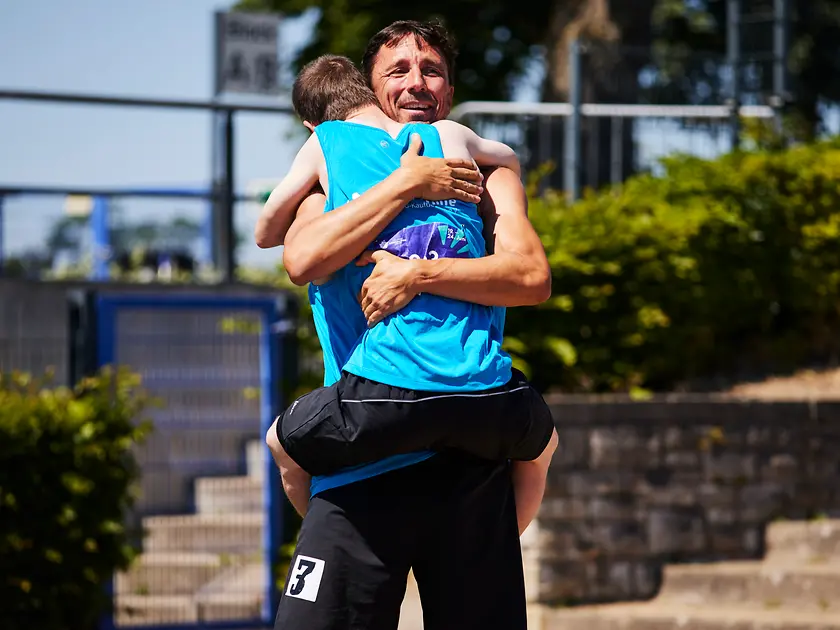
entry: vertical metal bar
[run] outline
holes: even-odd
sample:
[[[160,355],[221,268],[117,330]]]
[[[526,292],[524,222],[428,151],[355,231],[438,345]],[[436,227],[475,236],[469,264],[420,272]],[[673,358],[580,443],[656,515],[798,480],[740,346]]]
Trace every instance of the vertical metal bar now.
[[[270,622],[279,604],[279,594],[276,584],[275,566],[278,561],[283,538],[283,492],[273,458],[268,453],[266,449],[262,449],[264,459],[263,466],[264,481],[263,486],[264,505],[267,511],[266,525],[263,536],[267,592],[263,601],[262,620]],[[280,317],[286,314],[277,312],[277,305],[271,304],[262,310],[260,343],[261,435],[266,435],[276,417],[282,410],[283,401],[279,390],[282,377],[280,355],[280,336],[276,326]]]
[[[107,280],[110,276],[111,249],[109,223],[109,198],[102,196],[95,196],[93,200],[90,223],[92,242],[92,259],[91,280]]]
[[[741,14],[741,0],[727,0],[727,28],[726,39],[727,59],[731,73],[730,94],[730,123],[731,145],[732,151],[740,147],[740,124],[739,115],[741,92],[740,80],[741,68],[741,46],[740,42]]]
[[[601,167],[604,163],[604,156],[600,156],[601,148],[601,137],[603,117],[589,117],[582,125],[586,125],[585,133],[587,140],[587,147],[581,158],[581,162],[586,164],[586,168],[581,171],[581,179],[585,181],[587,186],[596,190],[603,184]]]
[[[788,0],[774,0],[774,35],[773,39],[774,57],[773,82],[773,102],[777,131],[781,133],[782,129],[782,116],[783,108],[787,100],[787,60],[789,36],[788,25],[789,18],[788,11],[789,7]]]
[[[208,203],[207,215],[205,223],[206,255],[205,263],[213,266],[217,270],[222,269],[222,258],[218,235],[220,224],[218,218],[222,213],[220,195],[223,185],[224,170],[222,149],[224,140],[223,127],[223,113],[219,110],[211,110],[211,182],[210,189],[213,196]],[[223,32],[225,24],[225,13],[217,10],[214,15],[213,45],[214,55],[213,78],[213,101],[217,103],[223,88],[222,74],[223,70],[222,65],[223,56],[222,51],[222,45],[224,41]]]
[[[580,197],[580,171],[581,149],[581,103],[582,97],[581,74],[581,45],[578,39],[571,41],[569,61],[569,100],[572,110],[566,120],[564,172],[564,185],[569,201],[577,201]]]
[[[4,215],[4,196],[0,194],[0,277],[4,276],[5,249],[4,251],[4,228],[5,224]]]
[[[624,153],[623,155],[624,143],[623,135],[624,133],[624,118],[619,116],[615,116],[611,118],[611,168],[610,179],[612,184],[619,184],[623,181],[624,169]]]
[[[220,215],[219,232],[217,236],[220,248],[221,270],[224,283],[229,283],[234,281],[236,263],[235,257],[234,208],[234,124],[233,119],[234,113],[231,109],[225,112],[224,143],[224,176],[222,188],[222,197],[220,207]]]

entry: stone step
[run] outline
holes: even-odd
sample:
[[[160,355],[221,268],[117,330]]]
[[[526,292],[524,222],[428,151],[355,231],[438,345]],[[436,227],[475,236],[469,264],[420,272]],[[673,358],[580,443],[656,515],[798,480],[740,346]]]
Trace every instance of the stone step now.
[[[261,512],[264,508],[263,487],[259,480],[250,476],[239,476],[235,477],[209,477],[195,479],[195,495],[196,511],[200,514],[237,514]]]
[[[666,604],[656,601],[628,604],[617,604],[553,610],[543,614],[540,623],[528,627],[532,630],[840,630],[840,614],[833,612],[815,612],[744,607],[708,606],[694,607],[676,603]]]
[[[150,595],[121,595],[116,598],[115,625],[148,626],[179,623],[216,622],[238,622],[259,620],[261,616],[262,597],[251,594],[233,593],[220,593],[201,597]]]
[[[263,529],[264,517],[260,512],[250,514],[200,514],[180,516],[157,516],[143,518],[143,525],[146,532],[144,552],[179,551],[192,551],[249,555],[261,551],[263,544]]]
[[[776,564],[765,562],[735,562],[704,565],[674,565],[665,567],[663,586],[658,599],[693,605],[743,604],[747,602],[756,607],[818,611],[840,611],[840,561],[824,565]]]
[[[260,483],[264,480],[267,462],[270,457],[268,449],[264,441],[262,440],[249,440],[246,444],[246,463],[247,475]]]
[[[268,577],[264,562],[259,561],[254,561],[233,567],[220,574],[216,578],[204,585],[198,593],[198,597],[221,594],[254,595],[262,600],[266,590]]]
[[[198,621],[198,608],[192,597],[188,596],[164,595],[126,595],[118,593],[115,599],[115,607],[114,620],[117,627],[126,625],[135,626],[155,625],[173,623],[194,623]]]
[[[767,558],[793,558],[806,562],[816,562],[825,561],[832,558],[840,559],[840,520],[816,520],[814,521],[781,521],[772,523],[767,527],[766,536],[766,541],[768,549]]]
[[[115,592],[119,594],[132,595],[192,595],[222,572],[228,565],[226,558],[218,554],[194,552],[152,552],[141,554],[127,572],[117,574],[115,582]]]
[[[196,598],[196,603],[198,610],[198,616],[201,621],[226,622],[239,622],[260,619],[262,612],[263,593],[246,593],[234,592],[232,593],[218,593],[211,595],[201,595]]]

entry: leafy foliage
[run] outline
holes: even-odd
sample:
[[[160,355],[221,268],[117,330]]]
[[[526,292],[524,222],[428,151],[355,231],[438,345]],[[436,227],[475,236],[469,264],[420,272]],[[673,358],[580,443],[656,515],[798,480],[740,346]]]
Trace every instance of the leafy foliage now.
[[[359,63],[369,38],[382,28],[397,20],[440,18],[458,38],[460,52],[455,82],[457,86],[456,97],[462,100],[497,98],[508,94],[511,80],[518,76],[535,51],[534,47],[545,43],[549,14],[553,4],[552,0],[532,0],[526,12],[516,5],[502,0],[465,0],[455,3],[444,0],[432,0],[422,3],[372,2],[368,0],[241,0],[237,6],[244,10],[275,11],[294,18],[310,8],[320,10],[320,16],[313,39],[302,51],[296,62],[296,67],[324,53],[343,54]]]
[[[787,149],[738,152],[710,161],[681,155],[664,160],[664,176],[640,175],[629,179],[622,187],[590,194],[571,206],[556,192],[532,200],[529,214],[546,247],[553,273],[553,297],[537,308],[511,309],[507,320],[508,347],[542,389],[557,387],[570,391],[626,391],[641,387],[663,390],[694,380],[724,375],[756,373],[839,356],[840,345],[840,250],[835,246],[840,235],[840,140]]]
[[[724,55],[726,51],[727,8],[725,0],[658,0],[652,16],[656,32],[655,49],[656,64],[660,74],[669,77],[667,84],[672,100],[701,104],[720,104],[726,96]],[[821,113],[818,106],[821,101],[836,103],[840,101],[840,0],[790,0],[790,47],[785,69],[790,73],[791,123],[801,135],[808,136],[816,132]],[[772,22],[768,19],[750,23],[749,19],[773,13],[773,0],[742,0],[741,46],[744,65],[742,75],[746,97],[765,105],[765,97],[772,93]]]
[[[84,380],[74,390],[63,388],[47,389],[45,382],[23,374],[0,375],[0,564],[3,568],[0,580],[0,626],[7,630],[91,630],[111,603],[104,586],[116,570],[127,568],[136,554],[124,525],[126,514],[133,501],[132,488],[140,472],[130,449],[146,436],[151,427],[137,418],[150,401],[139,387],[139,378],[131,373],[104,368],[96,377]]]

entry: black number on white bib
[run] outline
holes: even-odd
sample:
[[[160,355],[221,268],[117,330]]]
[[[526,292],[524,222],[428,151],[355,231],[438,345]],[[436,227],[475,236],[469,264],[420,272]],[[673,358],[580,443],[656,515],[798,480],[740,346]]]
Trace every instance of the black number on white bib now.
[[[290,575],[289,582],[286,592],[286,596],[302,599],[313,602],[316,600],[324,570],[324,561],[319,559],[305,556],[298,556],[295,562],[294,567]]]

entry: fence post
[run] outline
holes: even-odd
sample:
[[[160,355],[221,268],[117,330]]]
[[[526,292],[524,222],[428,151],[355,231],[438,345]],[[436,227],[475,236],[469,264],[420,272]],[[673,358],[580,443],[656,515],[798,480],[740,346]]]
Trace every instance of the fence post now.
[[[623,182],[625,170],[624,165],[624,117],[615,116],[611,118],[611,158],[610,179],[612,184],[619,184]]]
[[[730,129],[732,150],[738,149],[740,145],[740,102],[741,98],[740,89],[741,55],[740,33],[741,23],[741,0],[727,0],[727,22],[726,41],[727,59],[731,73],[730,96]]]
[[[235,256],[234,203],[235,192],[234,175],[234,110],[227,110],[225,120],[225,131],[224,154],[225,168],[224,191],[222,207],[222,219],[220,241],[222,248],[222,269],[224,281],[228,283],[234,281],[236,263]]]
[[[234,210],[234,111],[229,109],[222,112],[218,110],[214,113],[215,124],[214,131],[217,137],[219,150],[214,150],[213,205],[213,260],[225,283],[233,282],[235,274],[235,241],[233,216]]]
[[[4,200],[4,196],[0,194],[0,277],[3,277],[4,273],[5,262],[4,239],[4,213],[3,208]]]
[[[580,41],[576,38],[571,42],[569,58],[569,100],[572,110],[566,120],[565,141],[565,164],[564,185],[569,201],[577,201],[580,197],[581,128],[581,105],[582,95],[581,76],[582,54]]]
[[[782,113],[788,97],[787,90],[787,59],[789,39],[788,23],[789,17],[788,13],[789,7],[787,0],[774,0],[774,35],[773,39],[774,57],[773,88],[773,95],[771,104],[775,112],[775,120],[777,132],[781,134],[783,130],[782,125]]]
[[[92,250],[93,256],[91,274],[91,280],[107,280],[110,276],[111,246],[109,228],[109,198],[102,196],[94,196],[90,218],[90,225],[92,241]]]

